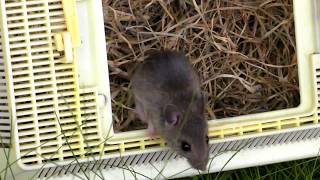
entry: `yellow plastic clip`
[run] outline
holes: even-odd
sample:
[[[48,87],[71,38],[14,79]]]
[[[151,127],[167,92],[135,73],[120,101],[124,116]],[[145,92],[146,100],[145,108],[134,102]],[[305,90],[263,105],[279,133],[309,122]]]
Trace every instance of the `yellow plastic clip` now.
[[[64,51],[64,57],[59,59],[61,62],[66,63],[72,63],[74,58],[73,53],[72,41],[72,37],[70,32],[62,32],[64,33],[55,34],[54,37],[55,42],[57,50],[60,51]]]
[[[60,58],[60,61],[64,63],[72,63],[74,58],[73,52],[75,47],[76,48],[80,46],[80,38],[78,26],[78,19],[76,5],[76,1],[74,0],[62,0],[63,9],[66,22],[67,30],[67,32],[65,32],[59,33],[54,35],[54,40],[58,51],[64,51],[64,55],[66,55],[62,58]]]
[[[62,34],[55,34],[54,37],[55,44],[58,51],[63,51],[64,49],[63,39]]]
[[[81,46],[80,45],[80,38],[78,26],[78,19],[76,5],[76,0],[62,0],[63,9],[66,21],[67,29],[67,31],[71,33],[72,46],[73,48]]]
[[[72,37],[71,34],[68,32],[64,32],[63,35],[64,50],[65,54],[64,63],[70,63],[72,62],[74,57],[73,56],[72,39],[71,41]]]

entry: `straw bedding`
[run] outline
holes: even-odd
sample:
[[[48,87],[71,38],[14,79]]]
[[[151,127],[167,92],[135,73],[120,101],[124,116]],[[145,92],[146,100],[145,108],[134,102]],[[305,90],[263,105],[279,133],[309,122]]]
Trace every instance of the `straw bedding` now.
[[[300,103],[298,82],[297,61],[295,50],[294,23],[292,0],[185,0],[107,0],[103,0],[104,15],[112,100],[114,127],[117,131],[124,131],[145,128],[144,124],[132,117],[134,103],[131,90],[130,79],[132,73],[136,67],[144,58],[148,51],[162,48],[176,49],[185,53],[198,72],[202,80],[202,89],[208,93],[208,99],[206,109],[206,115],[208,119],[215,119],[295,107]]]

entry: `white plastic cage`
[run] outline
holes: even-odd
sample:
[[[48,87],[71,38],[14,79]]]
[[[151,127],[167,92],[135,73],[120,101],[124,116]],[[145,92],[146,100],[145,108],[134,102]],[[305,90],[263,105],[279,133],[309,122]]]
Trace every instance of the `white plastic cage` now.
[[[97,178],[115,177],[129,179],[153,177],[154,178],[164,178],[198,174],[198,172],[190,168],[187,162],[165,147],[164,140],[149,140],[144,130],[123,133],[119,135],[112,130],[111,107],[104,37],[101,1],[81,0],[77,1],[65,0],[10,0],[1,2],[1,39],[3,51],[0,66],[1,77],[0,86],[0,131],[2,143],[1,159],[7,159],[0,162],[0,176],[5,179],[14,177],[18,179],[59,177],[68,178],[86,177]],[[294,0],[294,6],[299,65],[299,79],[303,87],[301,91],[306,98],[301,100],[303,105],[295,109],[271,112],[233,118],[218,122],[210,122],[210,156],[215,157],[209,164],[210,172],[237,168],[314,156],[316,156],[320,134],[319,123],[319,100],[320,66],[317,45],[319,41],[316,30],[319,24],[315,14],[319,4],[314,5],[314,1],[303,1]],[[308,147],[305,151],[300,150],[303,146]],[[78,12],[79,24],[75,12]],[[230,157],[234,158],[228,163]],[[266,158],[258,159],[257,156]]]

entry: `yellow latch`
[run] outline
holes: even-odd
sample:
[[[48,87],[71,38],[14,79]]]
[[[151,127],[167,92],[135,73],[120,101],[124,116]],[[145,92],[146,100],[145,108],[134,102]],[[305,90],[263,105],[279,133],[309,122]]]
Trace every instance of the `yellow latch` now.
[[[66,21],[67,29],[68,33],[69,31],[71,35],[72,45],[73,48],[80,46],[80,39],[78,25],[78,18],[77,13],[76,4],[75,0],[62,0],[63,9]]]
[[[73,55],[74,48],[72,46],[72,42],[71,33],[69,32],[64,32],[62,33],[56,34],[54,35],[54,39],[56,46],[57,50],[59,51],[63,51],[64,53],[64,57],[59,59],[61,62],[66,63],[72,63],[74,58]]]
[[[78,25],[78,20],[75,0],[62,0],[63,9],[66,21],[67,28],[66,32],[59,33],[54,35],[54,40],[58,51],[64,51],[64,53],[65,57],[61,58],[60,59],[61,62],[66,63],[72,63],[74,58],[73,56],[73,52],[76,48],[80,46],[80,39]]]

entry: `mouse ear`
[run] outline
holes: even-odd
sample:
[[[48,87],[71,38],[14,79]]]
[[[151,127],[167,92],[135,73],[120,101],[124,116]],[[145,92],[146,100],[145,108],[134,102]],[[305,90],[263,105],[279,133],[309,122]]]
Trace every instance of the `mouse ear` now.
[[[165,125],[169,127],[173,127],[178,125],[180,123],[182,116],[180,112],[179,112],[175,106],[170,104],[165,107],[165,113],[164,111],[165,117]]]

